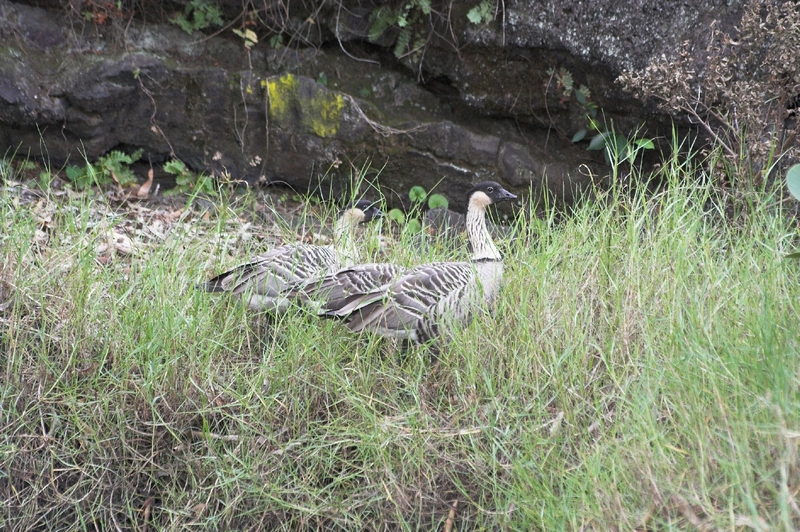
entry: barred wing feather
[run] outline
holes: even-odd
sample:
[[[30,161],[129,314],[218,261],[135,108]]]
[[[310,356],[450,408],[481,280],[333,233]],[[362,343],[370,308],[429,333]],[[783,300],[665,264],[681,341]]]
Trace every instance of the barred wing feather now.
[[[351,331],[357,332],[367,328],[390,336],[423,342],[438,335],[439,323],[446,317],[462,322],[468,321],[471,311],[472,293],[477,287],[475,271],[471,264],[442,262],[419,266],[406,271],[388,291],[374,291],[351,303],[347,309],[352,317],[348,325]]]
[[[208,281],[204,289],[211,292],[228,291],[238,294],[251,290],[256,294],[267,297],[277,297],[291,284],[323,276],[339,268],[339,258],[333,249],[325,247],[306,244],[297,244],[279,247],[258,256],[252,261],[237,267]]]
[[[319,301],[319,313],[330,316],[348,313],[348,309],[365,295],[375,292],[385,292],[406,268],[399,265],[390,263],[368,263],[345,268],[323,278],[316,284],[312,283],[303,290],[305,299]]]

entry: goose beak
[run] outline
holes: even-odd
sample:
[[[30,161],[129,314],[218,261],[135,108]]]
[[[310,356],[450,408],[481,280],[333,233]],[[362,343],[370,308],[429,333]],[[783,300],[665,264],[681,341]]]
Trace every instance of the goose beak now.
[[[384,213],[377,206],[373,206],[365,211],[365,217],[362,223],[374,221],[380,219],[384,217]]]
[[[500,198],[499,197],[500,201],[512,200],[516,200],[518,197],[514,194],[504,189],[503,188],[502,193],[502,194]]]

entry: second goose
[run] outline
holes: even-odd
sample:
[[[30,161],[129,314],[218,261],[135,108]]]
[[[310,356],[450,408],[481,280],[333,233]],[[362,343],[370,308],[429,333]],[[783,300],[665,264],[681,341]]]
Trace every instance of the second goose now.
[[[286,296],[286,290],[300,283],[308,283],[359,261],[359,254],[353,237],[356,225],[382,218],[382,212],[377,206],[366,200],[359,200],[339,213],[334,228],[334,247],[300,243],[284,245],[257,256],[252,260],[213,278],[201,286],[207,292],[229,292],[246,298],[247,307],[253,310],[269,310],[275,312],[284,312],[289,305],[289,300]]]

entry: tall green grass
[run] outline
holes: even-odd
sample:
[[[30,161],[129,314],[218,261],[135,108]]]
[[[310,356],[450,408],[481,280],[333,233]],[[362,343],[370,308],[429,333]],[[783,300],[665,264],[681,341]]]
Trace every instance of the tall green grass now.
[[[99,260],[97,250],[111,228],[130,231],[153,221],[111,209],[89,196],[30,198],[9,187],[0,194],[0,493],[3,529],[153,530],[364,529],[670,530],[794,530],[800,527],[797,445],[800,440],[799,265],[781,259],[791,230],[784,215],[765,201],[740,219],[729,220],[716,207],[714,191],[673,169],[658,194],[610,194],[580,203],[570,214],[519,224],[516,239],[506,242],[506,285],[494,316],[481,315],[433,360],[425,348],[404,354],[374,339],[353,337],[335,322],[313,320],[298,311],[276,319],[248,312],[232,301],[193,290],[197,282],[270,243],[236,238],[242,227],[234,207],[223,204],[207,217],[190,208],[159,237],[141,232],[136,255]],[[387,258],[405,261],[465,255],[432,245],[417,253],[408,241],[389,248]]]

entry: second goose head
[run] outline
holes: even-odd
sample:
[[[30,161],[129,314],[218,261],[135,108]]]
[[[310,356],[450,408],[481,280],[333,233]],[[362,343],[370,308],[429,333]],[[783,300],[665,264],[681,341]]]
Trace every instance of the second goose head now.
[[[356,225],[362,223],[366,223],[382,218],[383,214],[377,203],[362,199],[349,204],[339,212],[337,222],[343,222],[347,225]]]
[[[334,228],[334,233],[335,245],[341,256],[342,262],[342,266],[350,266],[360,261],[359,254],[355,243],[353,234],[357,225],[370,222],[380,218],[384,215],[376,203],[362,199],[351,203],[339,212]]]

